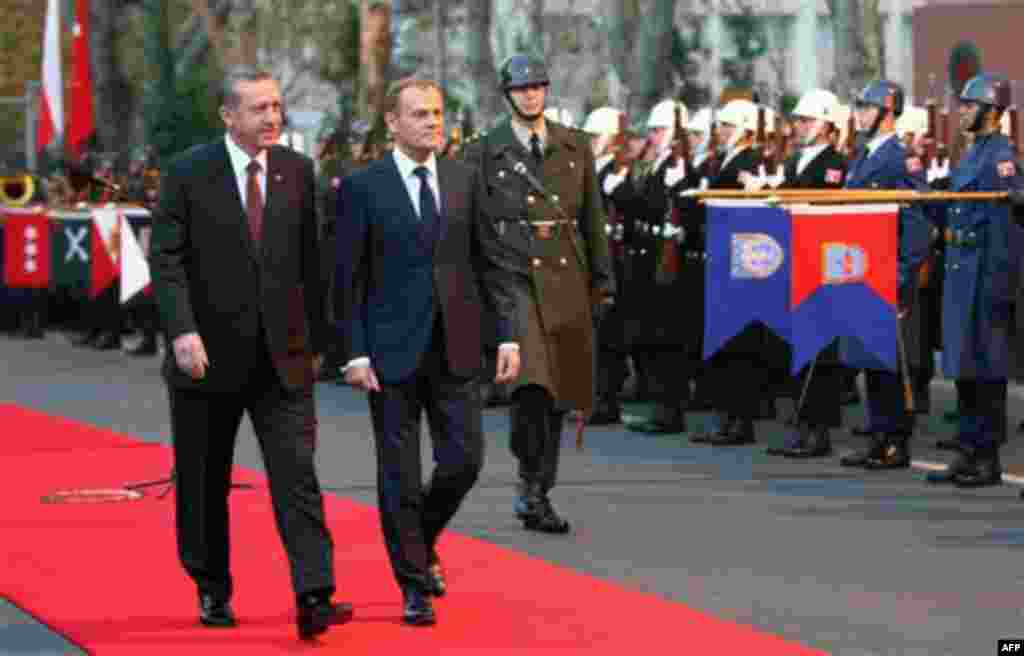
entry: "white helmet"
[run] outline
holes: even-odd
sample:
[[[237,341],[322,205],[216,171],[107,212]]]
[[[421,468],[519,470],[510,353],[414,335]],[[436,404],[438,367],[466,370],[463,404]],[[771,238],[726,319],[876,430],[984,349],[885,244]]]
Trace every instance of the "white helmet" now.
[[[618,134],[620,130],[620,124],[621,118],[624,114],[619,110],[609,106],[605,106],[594,110],[588,115],[582,128],[583,131],[593,135],[613,136]]]
[[[704,134],[708,134],[711,130],[712,118],[712,109],[709,107],[704,107],[697,111],[686,125],[686,129],[691,132],[696,132]]]
[[[758,108],[752,101],[737,99],[729,102],[722,108],[717,117],[719,123],[733,125],[738,129],[726,145],[731,147],[744,136],[744,131],[756,132],[758,120]]]
[[[897,120],[895,125],[897,133],[900,138],[904,137],[908,133],[912,133],[916,136],[920,136],[928,133],[928,113],[926,109],[916,106],[907,105],[904,109],[903,113]]]
[[[814,89],[802,95],[791,114],[795,116],[827,122],[838,128],[839,124],[840,104],[836,95],[826,90]]]
[[[686,107],[683,103],[669,99],[661,101],[651,109],[646,126],[648,129],[655,128],[674,128],[675,124],[675,112],[678,107],[680,114],[680,123],[685,126],[688,121],[688,112]]]
[[[575,127],[575,121],[573,115],[568,110],[555,107],[550,107],[544,110],[544,115],[546,119],[569,127]]]
[[[776,111],[768,107],[764,107],[765,135],[774,135],[776,131]],[[755,130],[756,128],[756,122],[755,124]]]

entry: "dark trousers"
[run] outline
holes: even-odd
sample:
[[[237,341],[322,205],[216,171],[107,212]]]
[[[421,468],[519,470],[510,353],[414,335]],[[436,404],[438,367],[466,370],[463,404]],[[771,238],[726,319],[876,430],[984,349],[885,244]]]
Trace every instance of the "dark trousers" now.
[[[963,445],[982,450],[998,447],[1007,437],[1007,380],[974,380],[958,379],[956,383],[960,413],[958,438]]]
[[[597,399],[599,406],[606,408],[619,406],[618,396],[628,375],[627,355],[619,351],[607,349],[598,350],[596,367],[597,371]]]
[[[263,455],[276,523],[287,554],[295,593],[334,592],[333,543],[325,522],[322,497],[315,469],[316,422],[313,389],[294,391],[283,388],[266,352],[253,349],[258,355],[246,383],[235,392],[218,393],[170,388],[170,400],[176,479],[176,511],[178,547],[182,564],[200,590],[227,600],[233,588],[229,567],[229,531],[228,498],[235,441],[243,413],[248,413]]]
[[[841,396],[845,382],[845,368],[837,365],[818,363],[810,374],[811,365],[805,366],[797,376],[796,403],[800,402],[800,394],[804,393],[803,403],[800,408],[799,421],[815,427],[838,428],[842,422]]]
[[[675,348],[667,347],[652,347],[644,350],[649,369],[649,390],[651,399],[655,402],[661,412],[673,413],[686,410],[690,400],[690,382],[694,373],[693,364],[686,350],[682,347]]]
[[[449,370],[438,323],[431,347],[415,373],[406,380],[391,384],[381,383],[381,391],[370,394],[369,401],[376,445],[378,470],[378,498],[382,527],[393,572],[400,586],[428,590],[428,567],[433,560],[436,541],[478,478],[483,462],[482,414],[478,378],[454,376]],[[428,485],[423,488],[421,466],[421,416],[426,411],[436,465]]]
[[[867,394],[868,415],[870,419],[870,426],[873,431],[894,435],[911,436],[914,426],[914,414],[907,411],[902,372],[871,369],[865,371]]]
[[[516,391],[510,411],[510,449],[519,462],[518,476],[525,481],[538,483],[543,493],[547,494],[557,482],[562,430],[564,424],[565,412],[556,410],[553,397],[547,390],[539,386],[531,385]]]
[[[753,420],[759,417],[762,396],[764,392],[763,373],[760,361],[753,356],[717,354],[713,357],[705,373],[711,387],[714,410],[737,418]]]

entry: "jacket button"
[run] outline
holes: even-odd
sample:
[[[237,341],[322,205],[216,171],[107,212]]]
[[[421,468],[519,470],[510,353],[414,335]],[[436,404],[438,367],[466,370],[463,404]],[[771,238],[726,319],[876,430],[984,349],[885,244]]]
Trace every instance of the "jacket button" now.
[[[539,267],[541,264],[541,260],[538,258],[533,258],[532,263],[533,267]]]
[[[560,264],[564,266],[567,265],[567,258],[563,257],[561,257],[560,260]]]
[[[529,205],[531,205],[535,204],[536,200],[534,196],[532,195],[528,195],[526,200]]]
[[[559,197],[557,194],[553,194],[555,195],[552,195],[552,200],[557,203],[558,201],[559,203]]]
[[[952,266],[953,270],[957,270],[960,268],[959,264],[953,264]]]

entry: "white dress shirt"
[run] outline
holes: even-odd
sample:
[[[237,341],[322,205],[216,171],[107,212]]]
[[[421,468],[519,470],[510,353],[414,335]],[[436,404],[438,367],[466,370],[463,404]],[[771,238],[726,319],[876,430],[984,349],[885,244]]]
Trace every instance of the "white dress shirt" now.
[[[255,158],[251,157],[239,146],[235,142],[229,133],[224,136],[229,158],[244,208],[248,207],[249,200],[247,196],[249,174],[247,168],[250,162],[256,160],[261,166],[258,178],[264,204],[265,206],[267,195],[267,153],[265,149],[259,152]]]
[[[407,156],[399,147],[394,147],[392,151],[395,163],[408,193],[413,207],[418,217],[422,216],[420,205],[421,179],[414,171],[421,166],[428,169],[427,181],[438,205],[438,216],[442,213],[441,200],[437,172],[437,163],[434,153],[431,153],[425,162],[419,163]],[[350,360],[341,370],[343,375],[350,367],[359,367],[370,366],[371,362],[369,356],[360,356]],[[500,350],[519,350],[519,343],[503,343],[498,346]]]
[[[510,121],[511,127],[518,140],[523,146],[527,152],[531,152],[531,138],[534,133],[539,137],[539,144],[542,152],[544,152],[547,142],[547,134],[546,123],[542,118],[536,131],[521,124],[515,120]]]
[[[796,172],[799,176],[813,160],[830,145],[826,143],[817,145],[805,147],[801,150],[800,158],[797,165]]]

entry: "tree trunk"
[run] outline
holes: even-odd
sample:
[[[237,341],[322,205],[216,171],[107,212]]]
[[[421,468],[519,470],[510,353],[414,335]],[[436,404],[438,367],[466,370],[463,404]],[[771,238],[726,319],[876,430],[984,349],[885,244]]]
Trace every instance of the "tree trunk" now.
[[[491,125],[503,110],[502,97],[498,89],[498,78],[490,38],[493,16],[493,3],[488,1],[467,0],[467,55],[470,78],[474,83],[475,102],[469,103],[476,113],[474,117],[475,124],[481,127]]]
[[[447,37],[446,33],[448,8],[446,0],[433,0],[432,10],[433,14],[433,25],[435,38],[434,63],[437,77],[436,79],[442,90],[447,91],[448,64],[447,59]]]
[[[134,141],[135,111],[137,99],[121,69],[116,44],[120,26],[119,15],[120,3],[116,0],[92,0],[90,16],[90,54],[94,91],[94,103],[97,145],[100,151],[115,152]]]
[[[878,0],[829,0],[835,47],[834,57],[835,65],[835,89],[841,96],[854,95],[870,81],[884,76],[881,33],[882,27]]]
[[[372,119],[379,113],[386,92],[391,54],[390,22],[392,11],[390,0],[360,0],[360,11],[362,31],[360,49],[360,73],[361,77],[359,111],[360,115]]]
[[[612,63],[623,87],[618,94],[612,93],[610,100],[613,105],[624,109],[631,118],[645,112],[664,95],[670,95],[673,91],[670,78],[669,61],[663,54],[671,50],[676,0],[611,0],[610,14],[612,18],[611,41]]]

